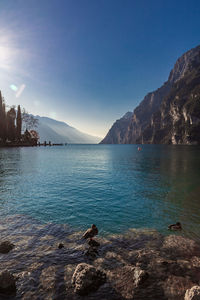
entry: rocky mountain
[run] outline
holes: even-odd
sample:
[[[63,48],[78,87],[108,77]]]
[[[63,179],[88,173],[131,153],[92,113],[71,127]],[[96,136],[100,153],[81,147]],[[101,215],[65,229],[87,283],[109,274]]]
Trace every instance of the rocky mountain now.
[[[126,143],[126,134],[128,130],[128,127],[132,118],[133,114],[132,112],[127,112],[124,116],[115,122],[104,139],[100,142],[106,144],[122,144]]]
[[[38,119],[39,123],[37,130],[39,134],[40,138],[40,142],[46,141],[50,141],[53,143],[67,143],[86,144],[94,144],[99,143],[100,139],[100,138],[83,133],[65,123],[66,122],[62,122],[46,117],[35,116]]]
[[[200,102],[200,71],[200,45],[182,55],[177,61],[173,69],[170,73],[168,80],[157,90],[146,95],[144,99],[134,111],[126,124],[126,130],[124,124],[124,117],[115,122],[105,138],[100,143],[150,143],[173,144],[187,144],[200,143],[200,140],[198,132],[200,128],[200,113],[199,108]],[[117,132],[115,129],[117,122]]]

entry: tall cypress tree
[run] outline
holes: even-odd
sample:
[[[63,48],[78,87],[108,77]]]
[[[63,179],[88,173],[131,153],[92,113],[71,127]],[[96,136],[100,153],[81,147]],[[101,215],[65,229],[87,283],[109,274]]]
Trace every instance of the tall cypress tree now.
[[[0,141],[4,140],[3,139],[3,126],[4,128],[3,119],[3,100],[2,95],[0,90]]]
[[[7,113],[7,132],[8,140],[13,142],[16,138],[16,129],[15,125],[16,113],[15,108],[12,107]]]
[[[21,136],[22,123],[22,119],[20,105],[18,105],[17,116],[17,120],[16,124],[17,122],[16,135],[18,140],[20,140]]]
[[[2,131],[3,133],[2,138],[4,143],[6,142],[7,138],[7,122],[6,111],[5,102],[3,102],[3,122],[2,120],[3,127]]]

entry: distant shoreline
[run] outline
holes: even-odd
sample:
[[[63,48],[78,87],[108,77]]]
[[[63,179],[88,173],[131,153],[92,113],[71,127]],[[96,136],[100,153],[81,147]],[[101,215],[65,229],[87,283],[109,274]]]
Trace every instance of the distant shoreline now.
[[[49,146],[63,146],[67,145],[67,143],[65,144],[57,144],[57,143],[55,144],[53,143],[49,145],[48,142],[46,145],[41,143],[42,144],[36,144],[38,145],[34,144],[13,144],[7,143],[9,144],[0,145],[0,148],[8,148],[13,147],[11,148],[18,147],[35,147],[46,146],[44,147]]]

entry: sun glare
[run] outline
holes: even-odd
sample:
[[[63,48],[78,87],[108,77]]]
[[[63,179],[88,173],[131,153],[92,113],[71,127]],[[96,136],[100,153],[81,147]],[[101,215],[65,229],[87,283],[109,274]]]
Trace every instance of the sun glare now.
[[[0,29],[0,70],[9,73],[13,73],[11,74],[22,72],[24,59],[27,59],[27,51],[24,46],[22,48],[21,38],[20,34],[15,34],[15,35],[9,30],[4,29]]]
[[[0,29],[0,76],[1,82],[4,82],[4,85],[8,87],[15,93],[15,97],[18,98],[22,95],[26,86],[24,82],[25,78],[29,76],[29,72],[27,70],[27,62],[29,62],[30,54],[26,47],[22,44],[23,34],[20,32],[14,34],[13,31],[8,30],[4,29]]]
[[[12,52],[10,48],[5,46],[0,46],[0,68],[8,71],[12,69],[13,60],[12,53]]]

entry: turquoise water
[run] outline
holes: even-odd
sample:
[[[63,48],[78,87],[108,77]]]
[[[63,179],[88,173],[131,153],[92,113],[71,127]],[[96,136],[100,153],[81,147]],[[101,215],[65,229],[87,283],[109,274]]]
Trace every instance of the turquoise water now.
[[[155,228],[166,234],[168,224],[178,221],[182,223],[186,234],[198,239],[200,232],[200,148],[196,146],[174,146],[146,145],[142,146],[142,151],[137,151],[137,145],[68,145],[64,147],[49,147],[0,149],[0,216],[19,214],[25,214],[41,221],[61,224],[66,223],[78,229],[84,230],[94,222],[99,228],[101,234],[125,232],[128,228]]]

